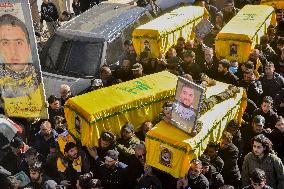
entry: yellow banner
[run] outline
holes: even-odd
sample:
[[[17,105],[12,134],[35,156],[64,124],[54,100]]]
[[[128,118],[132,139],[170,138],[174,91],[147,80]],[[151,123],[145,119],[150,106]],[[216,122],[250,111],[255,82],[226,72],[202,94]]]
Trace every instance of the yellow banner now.
[[[30,8],[27,0],[15,1],[1,0],[0,3],[0,79],[0,89],[1,97],[4,102],[4,108],[6,116],[29,118],[48,118],[47,107],[45,100],[44,90],[42,80],[38,55],[32,23]]]

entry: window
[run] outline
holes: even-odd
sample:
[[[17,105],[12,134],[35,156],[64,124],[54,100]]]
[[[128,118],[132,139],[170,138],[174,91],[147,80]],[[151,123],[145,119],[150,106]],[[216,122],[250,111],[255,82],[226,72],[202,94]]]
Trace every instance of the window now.
[[[93,43],[82,41],[73,41],[71,47],[69,57],[67,57],[67,61],[65,67],[66,68],[62,71],[69,75],[84,77],[85,76],[95,76],[99,71],[99,69],[101,62],[102,51],[103,43]]]

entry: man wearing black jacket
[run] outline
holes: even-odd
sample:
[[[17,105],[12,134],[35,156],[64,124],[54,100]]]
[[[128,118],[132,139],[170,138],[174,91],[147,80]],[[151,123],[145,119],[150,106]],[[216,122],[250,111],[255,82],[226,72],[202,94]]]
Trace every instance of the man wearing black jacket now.
[[[46,23],[48,30],[51,36],[52,35],[53,35],[58,26],[58,21],[59,15],[57,9],[53,3],[49,2],[49,0],[43,0],[43,2],[41,6],[41,17],[40,21],[41,25],[41,28],[43,28],[43,21],[46,21]]]
[[[187,177],[180,179],[177,182],[177,189],[189,189],[187,188],[194,189],[209,189],[209,182],[207,178],[202,174],[202,162],[198,159],[193,159],[190,163],[190,168]]]
[[[236,189],[240,188],[240,182],[241,176],[239,168],[237,163],[238,159],[239,152],[237,147],[232,143],[233,135],[232,137],[231,133],[225,131],[222,136],[221,138],[219,154],[220,156],[224,161],[224,167],[221,173],[224,178],[225,185],[226,184],[231,185],[235,187]]]
[[[218,80],[225,83],[236,85],[238,85],[238,79],[235,75],[230,72],[229,73],[230,62],[228,60],[224,59],[220,61],[218,67],[219,78],[216,80]]]

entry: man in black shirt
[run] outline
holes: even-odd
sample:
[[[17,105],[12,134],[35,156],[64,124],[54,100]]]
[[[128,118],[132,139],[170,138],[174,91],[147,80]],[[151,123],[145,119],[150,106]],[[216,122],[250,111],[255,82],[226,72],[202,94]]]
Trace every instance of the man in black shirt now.
[[[46,22],[50,35],[53,35],[58,26],[58,21],[59,15],[57,9],[53,3],[48,0],[43,0],[43,2],[41,6],[41,17],[40,21],[41,25],[41,28],[43,28],[43,20],[46,21]]]

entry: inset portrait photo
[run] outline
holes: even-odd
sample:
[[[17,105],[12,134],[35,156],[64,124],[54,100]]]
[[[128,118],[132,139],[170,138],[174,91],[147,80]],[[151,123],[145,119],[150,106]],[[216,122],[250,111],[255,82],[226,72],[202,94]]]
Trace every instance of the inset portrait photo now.
[[[184,131],[188,133],[192,133],[195,129],[196,123],[197,121],[202,99],[203,98],[204,88],[201,87],[192,82],[180,77],[179,78],[177,84],[177,88],[174,103],[173,102],[172,118],[173,124]]]

